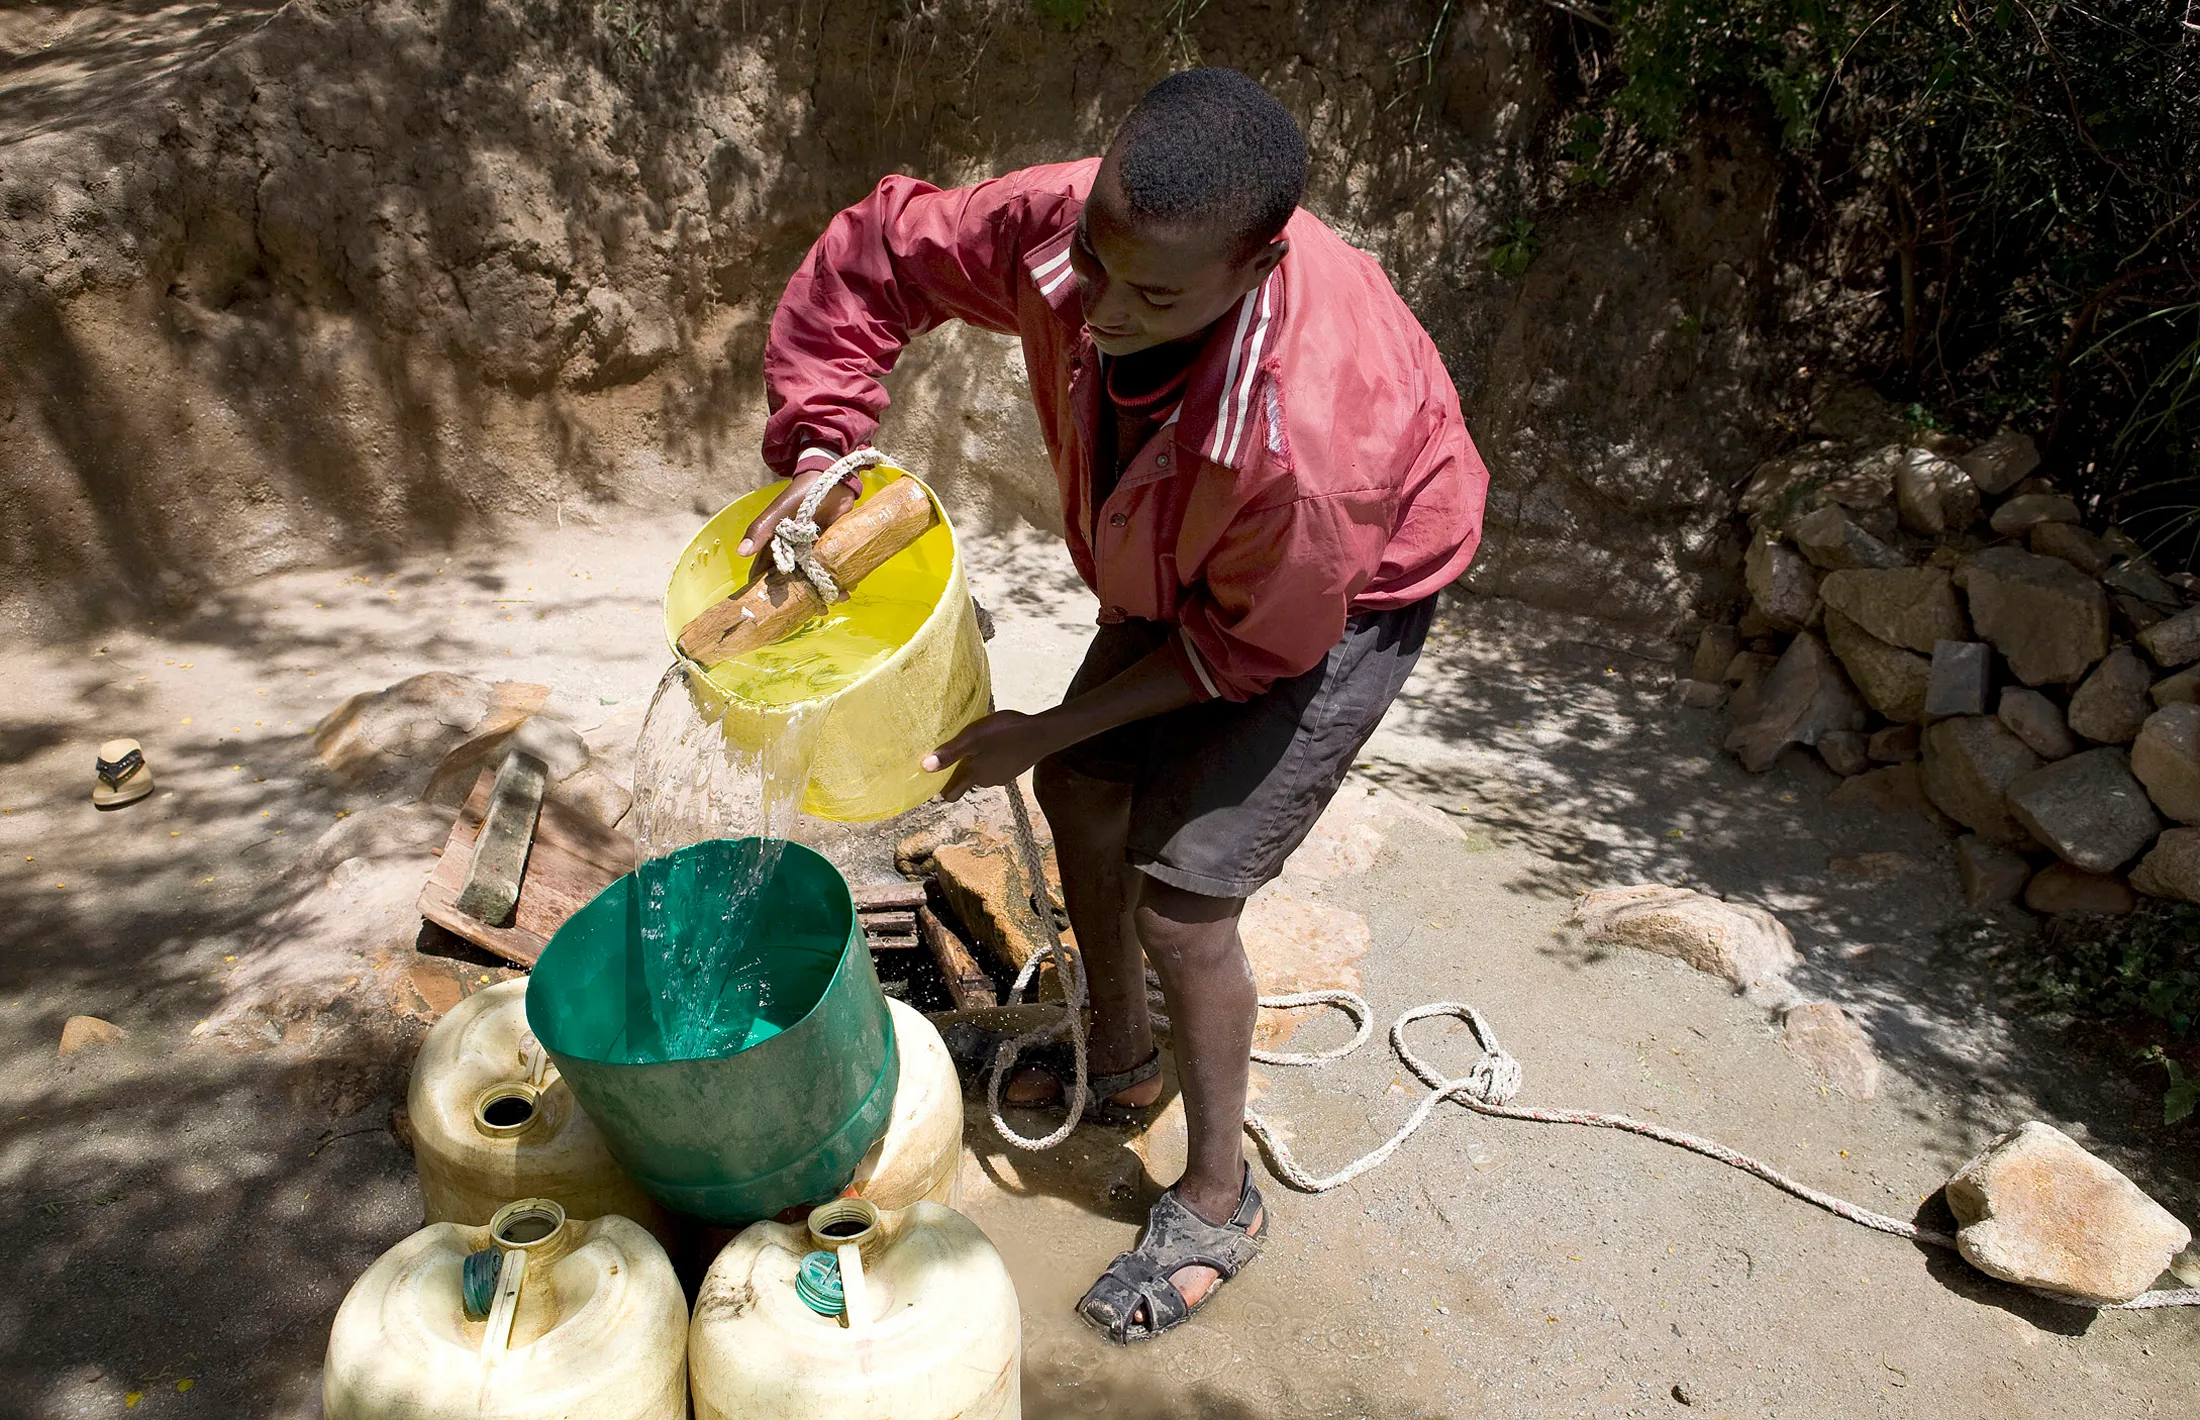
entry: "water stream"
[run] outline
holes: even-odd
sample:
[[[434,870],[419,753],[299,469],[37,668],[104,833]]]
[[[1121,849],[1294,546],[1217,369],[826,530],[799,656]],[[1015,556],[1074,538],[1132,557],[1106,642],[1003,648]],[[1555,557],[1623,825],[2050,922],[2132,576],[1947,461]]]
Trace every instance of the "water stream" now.
[[[910,580],[916,574],[887,567],[867,580],[859,593],[781,639],[705,672],[684,659],[666,670],[653,697],[636,751],[632,824],[638,848],[637,932],[647,991],[630,997],[626,1053],[634,1063],[720,1056],[760,1042],[802,1014],[795,1002],[776,1012],[763,962],[773,944],[756,940],[763,901],[800,814],[819,737],[838,693],[877,668],[918,632],[936,600]],[[681,853],[690,846],[716,840],[726,846],[711,853]]]
[[[684,661],[669,668],[655,692],[637,748],[634,809],[640,929],[656,1042],[636,1039],[631,1048],[636,1060],[704,1058],[737,1051],[776,1031],[755,932],[761,903],[793,827],[808,779],[816,731],[828,707],[813,700],[766,708],[729,702]],[[734,840],[735,851],[714,857],[678,852],[707,840]],[[751,721],[729,736],[724,719],[729,713]]]

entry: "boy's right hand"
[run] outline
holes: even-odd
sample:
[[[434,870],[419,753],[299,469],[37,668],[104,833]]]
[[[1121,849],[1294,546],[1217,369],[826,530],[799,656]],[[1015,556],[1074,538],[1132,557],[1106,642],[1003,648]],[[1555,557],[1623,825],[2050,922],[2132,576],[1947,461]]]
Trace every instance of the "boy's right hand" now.
[[[736,550],[738,556],[753,556],[765,552],[779,523],[796,512],[805,496],[826,471],[818,469],[799,472],[748,526]],[[845,513],[856,501],[856,493],[844,485],[827,494],[818,507],[816,521],[821,531]]]

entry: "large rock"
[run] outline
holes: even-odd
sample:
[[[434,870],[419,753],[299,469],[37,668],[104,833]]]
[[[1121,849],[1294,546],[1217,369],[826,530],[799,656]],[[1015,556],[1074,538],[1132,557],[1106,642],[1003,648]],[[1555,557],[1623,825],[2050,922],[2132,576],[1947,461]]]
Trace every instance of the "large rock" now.
[[[1932,653],[1924,713],[1927,719],[1985,714],[1990,680],[1992,647],[1983,642],[1945,640],[1936,642]]]
[[[2195,667],[2155,682],[2148,695],[2156,707],[2178,703],[2200,703],[2200,667]]]
[[[1730,625],[1715,624],[1706,627],[1700,635],[1691,659],[1690,670],[1691,678],[1697,681],[1716,684],[1723,680],[1727,668],[1742,649],[1742,641],[1736,628]]]
[[[1930,673],[1929,659],[1879,640],[1843,613],[1828,606],[1824,629],[1828,646],[1839,659],[1866,703],[1892,721],[1911,723],[1923,722]]]
[[[2179,827],[2166,830],[2130,874],[2130,885],[2143,894],[2200,904],[2200,828]]]
[[[1893,497],[1895,473],[1904,449],[1899,445],[1884,445],[1858,458],[1839,445],[1821,444],[1797,450],[1764,463],[1752,476],[1738,503],[1754,527],[1786,533],[1805,515],[1834,503],[1862,514],[1885,508]]]
[[[1923,789],[1921,767],[1916,761],[1888,765],[1844,780],[1828,796],[1830,802],[1846,807],[1865,807],[1884,813],[1916,812],[1938,826],[1952,830],[1955,826],[1930,800]]]
[[[1955,845],[1956,865],[1960,886],[1967,904],[1977,908],[2003,907],[2017,902],[2031,874],[2030,863],[2013,851],[1972,833],[1959,837]]]
[[[2112,875],[2090,873],[2057,860],[2041,870],[2027,885],[2024,898],[2026,907],[2044,914],[2123,915],[2136,907],[2136,896],[2123,880]]]
[[[1739,987],[1771,983],[1801,963],[1791,935],[1773,914],[1761,908],[1730,903],[1690,890],[1656,884],[1589,891],[1577,901],[1573,918],[1590,941],[1629,946],[1679,959],[1698,970],[1721,977]]]
[[[490,709],[473,731],[439,758],[419,797],[425,802],[451,808],[463,804],[483,770],[497,767],[514,751],[529,753],[544,762],[547,782],[554,785],[583,771],[590,761],[585,739],[569,725],[542,712],[550,693],[547,687],[528,682],[498,682]]]
[[[2132,741],[2147,717],[2151,672],[2143,660],[2128,647],[2120,646],[2111,651],[2078,688],[2071,698],[2068,714],[2069,729],[2085,738],[2101,744],[2123,744]]]
[[[2027,435],[2004,430],[1974,448],[1959,459],[1959,464],[1985,494],[1998,496],[2025,478],[2039,466],[2041,459],[2033,440]]]
[[[1757,612],[1777,629],[1793,632],[1800,629],[1813,619],[1819,595],[1817,577],[1807,560],[1799,552],[1762,534],[1752,541],[1745,555],[1745,580]]]
[[[2156,711],[2143,724],[2131,751],[2131,768],[2154,803],[2168,817],[2186,824],[2200,824],[2200,704],[2173,703]]]
[[[2013,497],[1995,509],[1990,519],[1990,525],[1995,533],[2005,536],[2016,536],[2040,524],[2049,522],[2071,524],[2079,523],[2081,515],[2075,501],[2065,495],[2052,493],[2037,493]]]
[[[1914,724],[1898,724],[1888,726],[1872,733],[1867,744],[1868,755],[1875,763],[1894,764],[1917,760],[1921,752],[1921,729]]]
[[[87,1015],[76,1015],[64,1021],[56,1056],[65,1057],[89,1048],[111,1045],[127,1039],[128,1033],[112,1023],[101,1018]]]
[[[940,890],[958,919],[974,938],[1012,971],[1020,970],[1048,939],[1033,905],[1034,895],[1020,856],[1005,833],[983,822],[959,840],[938,845],[930,852]],[[1054,852],[1047,850],[1049,879],[1058,875]],[[1060,900],[1058,887],[1052,890],[1056,901]]]
[[[1814,633],[1798,633],[1754,695],[1747,717],[1739,719],[1725,743],[1753,773],[1768,770],[1788,743],[1814,745],[1821,734],[1833,730],[1862,730],[1868,719],[1867,707],[1843,674],[1826,645]]]
[[[1754,715],[1759,689],[1777,665],[1780,658],[1769,653],[1744,651],[1737,654],[1729,665],[1723,678],[1732,688],[1727,706],[1738,723]]]
[[[2038,754],[2049,760],[2062,759],[2076,752],[2078,746],[2067,725],[2062,709],[2040,692],[2024,687],[2006,687],[2002,692],[1997,709],[1997,718]]]
[[[1827,575],[1819,589],[1828,607],[1838,610],[1882,641],[1928,655],[1938,639],[1963,639],[1967,634],[1963,613],[1954,593],[1949,572],[1933,567],[1838,571]]]
[[[311,744],[319,761],[346,782],[358,783],[377,776],[398,761],[413,759],[432,763],[478,727],[496,701],[495,687],[475,678],[436,670],[416,675],[378,691],[353,695],[322,719],[312,731]]]
[[[1901,525],[1924,536],[1936,537],[1966,529],[1977,520],[1981,504],[1979,489],[1970,476],[1959,466],[1925,449],[1910,449],[1895,474],[1895,496]]]
[[[1852,522],[1840,507],[1828,505],[1796,522],[1792,533],[1796,546],[1814,566],[1828,570],[1863,568],[1894,568],[1907,565],[1903,555]]]
[[[2161,830],[2162,824],[2139,781],[2132,774],[2122,749],[2104,747],[2077,754],[2021,775],[2008,786],[2007,799],[2013,815],[2043,844],[2071,865],[2092,873],[2110,873],[2141,853]]]
[[[2060,557],[2088,575],[2098,577],[2112,565],[2114,555],[2100,538],[2078,523],[2049,521],[2035,524],[2029,531],[2027,539],[2032,551],[2041,555]]]
[[[2122,1174],[2053,1127],[2034,1121],[1998,1138],[1950,1179],[1944,1194],[1958,1222],[1957,1248],[1966,1261],[1995,1277],[2099,1303],[2126,1303],[2144,1292],[2191,1239],[2191,1231]]]
[[[1991,841],[2017,848],[2032,843],[2032,835],[2012,813],[2006,792],[2017,779],[2040,766],[2040,758],[1995,718],[1966,716],[1940,721],[1925,730],[1923,758],[1923,785],[1932,802],[1952,819]]]
[[[2003,655],[2018,678],[2031,686],[2077,682],[2109,649],[2108,597],[2099,584],[2059,558],[2041,556],[2012,547],[1995,547],[1976,554],[1955,574],[1968,595],[1971,618],[1979,635]]]
[[[2168,617],[2185,609],[2187,599],[2176,587],[2159,573],[2148,558],[2141,553],[2125,557],[2100,574],[2100,579],[2111,592],[2134,596]]]
[[[2156,664],[2166,669],[2179,668],[2200,659],[2200,607],[2193,607],[2149,626],[2138,635],[2138,642]]]
[[[1833,1002],[1815,1001],[1790,1006],[1783,1015],[1782,1044],[1815,1072],[1828,1087],[1854,1099],[1869,1100],[1876,1095],[1881,1065],[1865,1031],[1845,1012]]]
[[[1866,737],[1860,731],[1834,730],[1821,734],[1817,746],[1820,756],[1830,770],[1843,778],[1863,773],[1872,767],[1867,751]]]

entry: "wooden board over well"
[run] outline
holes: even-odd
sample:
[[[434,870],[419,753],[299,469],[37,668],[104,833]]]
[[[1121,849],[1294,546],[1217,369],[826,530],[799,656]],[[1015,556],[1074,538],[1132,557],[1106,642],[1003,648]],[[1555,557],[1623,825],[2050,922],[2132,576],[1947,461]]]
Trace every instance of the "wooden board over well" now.
[[[484,768],[460,812],[437,865],[418,900],[422,917],[485,949],[523,966],[532,966],[558,927],[612,882],[634,868],[636,855],[631,838],[555,800],[543,801],[511,925],[494,928],[458,910],[455,902],[464,884],[494,781],[494,770]]]

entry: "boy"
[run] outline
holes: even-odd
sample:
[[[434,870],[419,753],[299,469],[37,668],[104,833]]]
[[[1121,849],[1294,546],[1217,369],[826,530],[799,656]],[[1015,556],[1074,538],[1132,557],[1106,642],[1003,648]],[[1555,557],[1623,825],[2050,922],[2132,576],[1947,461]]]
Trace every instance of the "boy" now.
[[[953,317],[1021,337],[1034,399],[1058,479],[1070,553],[1101,602],[1100,629],[1061,706],[1040,715],[996,712],[937,749],[925,768],[953,767],[946,798],[1036,769],[1036,790],[1057,842],[1069,915],[1091,979],[1091,1097],[1135,1109],[1161,1091],[1142,963],[1152,961],[1167,1000],[1190,1140],[1187,1172],[1155,1205],[1137,1248],[1118,1257],[1078,1305],[1082,1316],[1118,1342],[1175,1327],[1257,1254],[1267,1219],[1240,1145],[1257,992],[1236,929],[1243,904],[1307,834],[1416,662],[1438,591],[1462,574],[1478,545],[1487,477],[1436,349],[1374,263],[1297,206],[1307,168],[1305,139],[1283,106],[1245,75],[1201,68],[1163,79],[1128,116],[1102,159],[1033,168],[954,192],[895,175],[833,221],[793,278],[773,319],[764,362],[771,411],[763,454],[792,484],[748,530],[740,552],[752,554],[834,459],[867,443],[888,400],[877,382],[908,339]],[[1022,1071],[1009,1097],[1029,1103],[1058,1095],[1067,1067]],[[819,520],[845,510],[853,491],[834,491]]]

